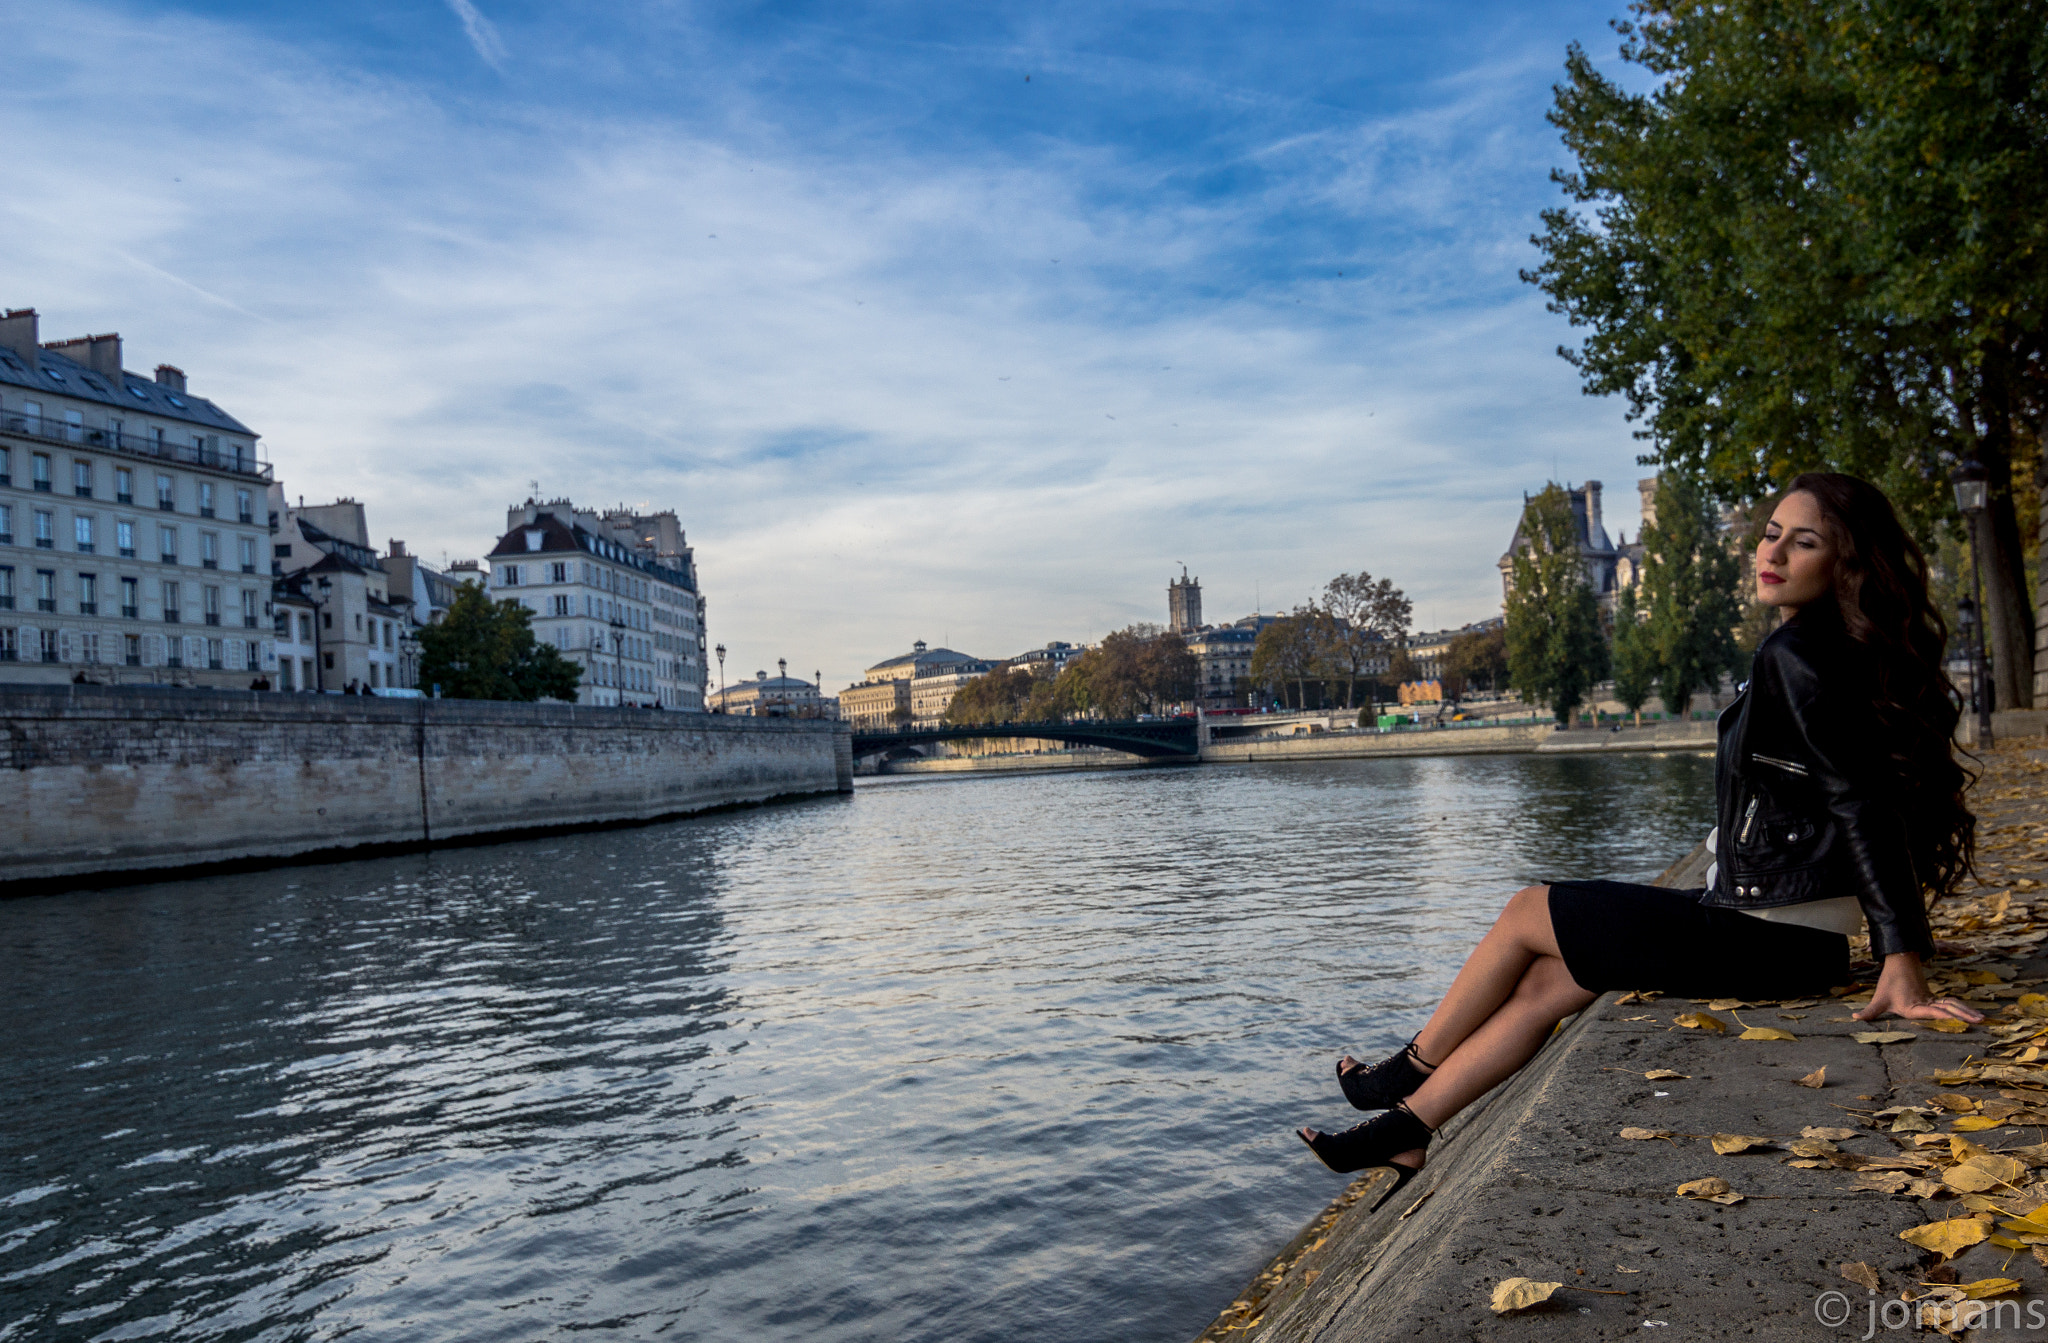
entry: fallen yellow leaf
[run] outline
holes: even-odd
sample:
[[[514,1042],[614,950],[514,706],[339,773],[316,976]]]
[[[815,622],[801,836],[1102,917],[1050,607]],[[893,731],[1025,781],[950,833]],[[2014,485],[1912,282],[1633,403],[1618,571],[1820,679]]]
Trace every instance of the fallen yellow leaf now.
[[[1857,1136],[1858,1130],[1851,1128],[1836,1126],[1806,1126],[1801,1131],[1800,1137],[1825,1139],[1832,1141],[1841,1141]]]
[[[1708,1012],[1688,1012],[1677,1014],[1674,1018],[1674,1024],[1686,1028],[1706,1029],[1718,1033],[1726,1033],[1727,1024]]]
[[[1771,1147],[1772,1143],[1768,1137],[1730,1134],[1716,1134],[1711,1136],[1711,1144],[1715,1152],[1722,1155],[1735,1154],[1754,1149]]]
[[[1840,1264],[1840,1276],[1874,1291],[1880,1287],[1880,1281],[1877,1272],[1871,1265],[1861,1262]]]
[[[1943,1017],[1922,1020],[1921,1025],[1928,1029],[1943,1033],[1965,1033],[1969,1028],[1969,1023],[1955,1018]]]
[[[1953,1129],[1960,1132],[1975,1132],[1998,1128],[2005,1122],[2003,1119],[1972,1115],[1957,1118],[1952,1125]]]
[[[1967,1284],[1959,1284],[1959,1288],[1969,1299],[1984,1299],[2013,1292],[2020,1290],[2022,1285],[2018,1280],[2002,1277],[1995,1277],[1978,1280]]]
[[[1628,1140],[1643,1140],[1664,1139],[1672,1137],[1672,1131],[1668,1130],[1644,1128],[1631,1126],[1620,1130],[1619,1137]]]
[[[1740,1202],[1744,1196],[1735,1192],[1727,1181],[1718,1177],[1705,1177],[1679,1185],[1676,1193],[1682,1196],[1729,1204]]]
[[[1986,970],[1973,970],[1965,972],[1962,977],[1967,983],[1974,985],[1997,985],[2003,982],[2002,978],[1994,972]]]
[[[1564,1285],[1559,1282],[1539,1282],[1523,1277],[1511,1277],[1498,1283],[1492,1292],[1491,1307],[1497,1313],[1506,1314],[1546,1302]]]
[[[1871,1031],[1852,1033],[1852,1039],[1861,1044],[1886,1044],[1911,1042],[1917,1038],[1915,1033],[1907,1031]]]
[[[1825,1139],[1802,1137],[1791,1141],[1788,1146],[1795,1155],[1808,1158],[1818,1157],[1841,1150],[1834,1143]]]
[[[1930,1223],[1900,1232],[1899,1237],[1924,1249],[1947,1258],[1972,1245],[1982,1242],[1991,1233],[1983,1223],[1973,1218],[1961,1218]]]
[[[1654,1081],[1667,1080],[1690,1080],[1690,1076],[1670,1069],[1656,1069],[1644,1073],[1645,1079]]]
[[[1797,1037],[1791,1033],[1778,1028],[1764,1027],[1749,1027],[1742,1032],[1738,1038],[1745,1040],[1780,1041],[1796,1041]]]
[[[1805,1087],[1819,1089],[1825,1086],[1826,1067],[1824,1066],[1810,1073],[1795,1080],[1795,1084]]]

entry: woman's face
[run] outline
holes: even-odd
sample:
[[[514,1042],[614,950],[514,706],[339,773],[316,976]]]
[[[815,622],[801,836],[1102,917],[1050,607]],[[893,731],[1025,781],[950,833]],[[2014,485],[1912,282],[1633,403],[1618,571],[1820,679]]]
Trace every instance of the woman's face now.
[[[1820,507],[1810,494],[1799,492],[1788,495],[1775,509],[1756,551],[1757,598],[1764,603],[1780,608],[1787,615],[1833,592],[1836,551],[1823,525]]]

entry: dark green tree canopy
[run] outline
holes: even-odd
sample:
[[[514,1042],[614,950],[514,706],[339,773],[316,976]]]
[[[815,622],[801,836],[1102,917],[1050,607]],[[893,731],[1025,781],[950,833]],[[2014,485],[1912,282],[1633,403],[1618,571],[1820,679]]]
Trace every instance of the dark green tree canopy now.
[[[441,623],[421,630],[422,659],[420,677],[423,687],[439,686],[444,698],[531,701],[547,698],[575,701],[582,670],[550,645],[538,642],[531,628],[532,612],[518,600],[491,601],[478,584],[464,584]]]
[[[1742,567],[1706,494],[1682,475],[1668,471],[1660,475],[1655,501],[1655,524],[1645,528],[1640,538],[1644,554],[1640,593],[1646,618],[1641,632],[1652,650],[1661,697],[1669,713],[1684,714],[1694,694],[1713,691],[1738,662],[1734,631],[1744,616],[1741,594]],[[1617,621],[1616,646],[1618,659],[1622,634]]]
[[[1571,203],[1545,213],[1541,265],[1527,275],[1586,336],[1564,355],[1581,371],[1588,393],[1624,395],[1659,464],[1700,478],[1724,503],[1757,499],[1807,469],[1845,470],[1883,486],[1926,539],[1936,523],[1953,517],[1946,475],[1958,459],[1975,454],[1992,472],[1985,578],[2002,695],[2018,693],[2031,666],[2033,617],[2024,579],[2013,471],[2034,460],[2048,396],[2048,0],[1738,0],[1716,4],[1638,3],[1623,25],[1623,57],[1656,80],[1640,94],[1604,74],[1574,45],[1552,117],[1575,164],[1556,175]]]
[[[1565,489],[1553,482],[1526,503],[1511,564],[1511,580],[1506,602],[1506,651],[1512,682],[1527,703],[1549,703],[1559,723],[1567,722],[1593,685],[1608,674],[1607,642],[1601,624],[1597,597],[1589,582],[1572,507]]]

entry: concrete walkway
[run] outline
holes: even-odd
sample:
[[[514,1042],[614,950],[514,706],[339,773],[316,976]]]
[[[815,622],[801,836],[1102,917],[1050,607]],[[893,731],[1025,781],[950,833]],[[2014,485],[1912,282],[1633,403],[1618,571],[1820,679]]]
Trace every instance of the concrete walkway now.
[[[1873,1309],[1923,1291],[1934,1261],[1898,1234],[1938,1218],[1972,1216],[1973,1207],[1944,1188],[1930,1199],[1869,1188],[1848,1168],[1793,1168],[1784,1146],[1808,1126],[1854,1128],[1839,1165],[1926,1149],[1871,1112],[1943,1092],[1929,1077],[1993,1046],[1984,1028],[1944,1035],[1899,1022],[1853,1023],[1843,1002],[1716,1011],[1728,1033],[1677,1027],[1676,1015],[1708,1009],[1679,998],[1625,1005],[1612,993],[1568,1023],[1522,1072],[1446,1127],[1432,1148],[1430,1166],[1376,1211],[1382,1173],[1367,1172],[1250,1284],[1200,1337],[1200,1342],[1377,1343],[1382,1340],[1659,1338],[1865,1339]],[[2041,1337],[2024,1312],[2034,1301],[2048,1314],[2048,1273],[2030,1252],[1975,1244],[1951,1266],[1963,1283],[1999,1276],[2020,1280],[2019,1292],[2001,1296],[2019,1330],[1982,1329],[1969,1337]],[[2048,961],[2015,938],[1949,966],[1992,966],[2009,982],[1983,991],[1982,1008],[2013,1001],[2026,981],[2048,979]],[[1567,1284],[1545,1305],[1503,1316],[1490,1309],[1494,1286],[1510,1276]],[[1677,1196],[1677,1185],[1711,1175],[1725,1179],[1746,1198],[1730,1207]],[[2007,1126],[1967,1135],[1993,1151],[2042,1143],[2048,1130]],[[1780,1149],[1717,1156],[1705,1134],[1773,1135]],[[1697,850],[1663,877],[1665,885],[1697,884],[1706,856]],[[2048,1113],[2048,1089],[2003,1090],[1984,1082],[1970,1095],[2018,1097]],[[2040,807],[2039,773],[2033,786],[2003,792],[2003,808]],[[1875,1293],[1841,1276],[1842,1264],[1869,1264],[1880,1276]],[[1744,1026],[1787,1029],[1797,1040],[1740,1040]],[[1670,1140],[1624,1141],[1623,1127],[1674,1131]],[[1852,1034],[1880,1030],[1906,1033],[1899,1043],[1857,1043]],[[1851,1312],[1833,1329],[1815,1317],[1817,1300],[1832,1291],[1822,1310]],[[2008,839],[2016,866],[2038,867],[2018,854],[2032,839]],[[1824,1065],[1822,1089],[1794,1084]],[[1329,1119],[1346,1113],[1333,1081]],[[1660,1068],[1686,1076],[1653,1082],[1643,1074]],[[1919,1333],[1877,1324],[1878,1337]],[[2007,877],[2023,894],[2038,883]],[[2042,1198],[2011,1194],[2024,1209]]]

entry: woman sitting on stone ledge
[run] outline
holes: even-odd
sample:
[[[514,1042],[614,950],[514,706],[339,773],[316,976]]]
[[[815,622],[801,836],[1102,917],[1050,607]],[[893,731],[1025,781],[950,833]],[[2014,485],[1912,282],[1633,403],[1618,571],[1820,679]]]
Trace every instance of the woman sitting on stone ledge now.
[[[1872,999],[1855,1017],[1983,1019],[1956,999],[1931,999],[1921,961],[1933,951],[1923,899],[1947,894],[1971,868],[1975,822],[1963,799],[1968,777],[1953,755],[1959,699],[1941,669],[1947,626],[1929,598],[1926,560],[1879,489],[1852,476],[1815,472],[1798,476],[1778,503],[1756,549],[1757,598],[1779,609],[1781,624],[1758,648],[1750,682],[1720,718],[1716,766],[1717,816],[1704,889],[1678,890],[1604,881],[1561,882],[1517,891],[1422,1030],[1400,1054],[1368,1067],[1346,1055],[1337,1065],[1338,1083],[1354,1108],[1385,1112],[1344,1132],[1298,1131],[1320,1159],[1338,1173],[1391,1163],[1403,1184],[1421,1165],[1434,1130],[1527,1063],[1561,1020],[1613,989],[1648,987],[1687,997],[1768,1000],[1816,994],[1848,981],[1849,939],[1866,921],[1881,970]]]

